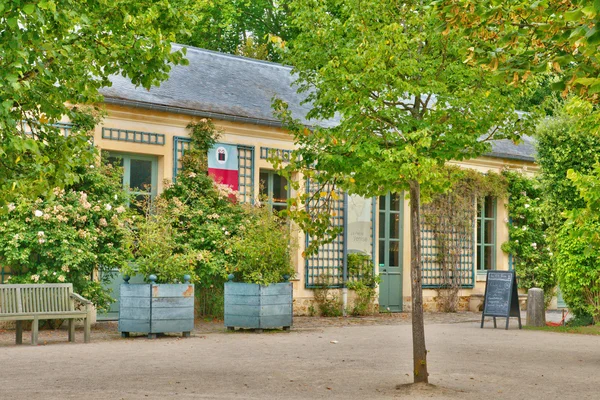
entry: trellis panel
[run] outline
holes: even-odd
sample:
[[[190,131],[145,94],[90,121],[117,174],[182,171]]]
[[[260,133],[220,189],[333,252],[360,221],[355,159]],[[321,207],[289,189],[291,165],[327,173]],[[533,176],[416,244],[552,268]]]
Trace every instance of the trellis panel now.
[[[290,158],[291,158],[292,150],[280,149],[276,148],[264,147],[260,147],[260,159],[268,159],[273,155],[279,158],[284,162],[289,162]]]
[[[469,223],[462,228],[451,225],[440,216],[441,222],[438,227],[428,226],[424,218],[421,219],[421,242],[422,274],[422,286],[425,288],[440,288],[445,286],[444,273],[439,261],[439,252],[449,248],[459,249],[460,253],[459,260],[455,273],[460,274],[457,278],[461,288],[470,288],[474,287],[475,279],[475,217],[464,211],[464,218],[469,219]],[[454,278],[452,271],[449,271],[449,277]],[[439,243],[438,240],[445,240],[447,243]],[[442,234],[444,239],[439,239]],[[463,228],[465,231],[458,231]],[[422,207],[426,210],[427,206]]]
[[[163,134],[148,132],[103,127],[102,130],[102,138],[104,139],[120,141],[156,145],[165,145],[165,135]]]
[[[305,285],[308,288],[314,288],[323,283],[320,279],[328,278],[329,287],[338,288],[343,286],[343,273],[345,232],[342,231],[332,242],[321,246],[316,254],[306,258],[305,265],[306,276]],[[332,200],[333,204],[332,211],[336,213],[331,218],[332,226],[342,228],[344,227],[345,209],[345,203],[344,194],[336,189],[338,200]],[[324,187],[311,183],[309,179],[307,182],[307,193],[313,194],[317,191],[331,192],[333,185],[329,184]],[[308,208],[317,209],[325,206],[325,201],[321,199],[310,201]],[[307,233],[306,240],[307,247],[311,243],[312,239]]]

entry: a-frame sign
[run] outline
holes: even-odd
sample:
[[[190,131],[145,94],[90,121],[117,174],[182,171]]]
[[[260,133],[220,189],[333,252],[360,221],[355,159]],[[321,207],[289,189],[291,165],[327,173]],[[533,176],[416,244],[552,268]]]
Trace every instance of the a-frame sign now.
[[[483,328],[485,316],[489,316],[493,317],[494,325],[496,329],[496,317],[506,317],[506,329],[509,329],[509,317],[518,317],[519,329],[522,329],[517,287],[516,276],[514,271],[487,271],[487,282],[485,291],[484,302],[481,324],[481,328]]]

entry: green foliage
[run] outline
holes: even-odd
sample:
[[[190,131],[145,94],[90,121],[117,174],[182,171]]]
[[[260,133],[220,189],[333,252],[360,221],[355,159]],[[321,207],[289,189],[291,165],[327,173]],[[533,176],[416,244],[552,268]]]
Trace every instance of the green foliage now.
[[[472,239],[477,215],[477,203],[482,201],[488,196],[499,198],[505,197],[507,192],[507,182],[503,176],[491,172],[486,174],[470,169],[464,169],[447,165],[445,169],[446,176],[451,185],[448,191],[434,195],[430,203],[422,206],[422,221],[431,233],[437,247],[437,257],[433,260],[437,265],[440,271],[440,276],[437,300],[439,309],[444,312],[457,312],[459,304],[459,293],[465,283],[465,274],[460,272],[465,243],[472,243]]]
[[[331,289],[331,287],[333,280],[331,276],[325,274],[321,274],[316,278],[315,287],[313,291],[314,295],[314,300],[318,308],[320,316],[327,317],[339,317],[343,315],[343,303],[340,297],[337,289]],[[313,312],[316,312],[313,306]]]
[[[577,315],[590,314],[596,323],[600,323],[600,268],[598,267],[600,258],[600,248],[597,241],[590,243],[590,237],[598,237],[600,230],[600,221],[598,217],[578,220],[570,220],[557,232],[556,243],[556,272],[560,285],[561,292],[570,309]]]
[[[355,292],[354,302],[350,311],[352,315],[369,315],[377,312],[375,302],[377,296],[377,292],[376,288],[381,280],[379,276],[374,275],[374,266],[370,256],[358,253],[354,253],[347,256],[348,272],[350,279],[346,285],[348,289]]]
[[[108,77],[116,73],[126,76],[134,83],[148,89],[166,79],[172,65],[185,64],[184,51],[171,52],[171,44],[178,35],[185,35],[192,20],[192,14],[186,11],[191,2],[187,0],[173,1],[165,0],[149,2],[138,0],[103,1],[99,0],[35,0],[30,2],[20,1],[5,1],[0,4],[0,18],[3,28],[0,32],[0,179],[0,207],[21,195],[49,195],[53,187],[61,187],[79,181],[78,174],[74,171],[75,161],[87,157],[86,165],[91,163],[87,131],[92,128],[96,111],[80,105],[100,103],[102,99],[98,92],[100,88],[112,85]],[[61,136],[53,125],[66,117],[75,124],[75,128],[68,137]]]
[[[555,117],[546,119],[539,124],[537,130],[537,157],[541,170],[541,182],[546,201],[544,212],[551,230],[559,229],[564,220],[561,212],[572,209],[582,208],[585,204],[571,180],[567,179],[567,171],[571,169],[577,172],[587,173],[591,170],[600,153],[600,117],[593,110],[591,104],[578,98],[572,97],[562,107],[555,111]]]
[[[112,270],[122,268],[130,257],[127,244],[125,227],[131,220],[126,207],[127,199],[120,182],[122,170],[106,165],[95,166],[91,165],[76,169],[80,177],[78,184],[62,189],[56,188],[48,196],[32,199],[28,196],[20,196],[7,206],[8,213],[0,216],[0,264],[9,267],[12,272],[11,283],[48,283],[73,282],[74,290],[91,300],[98,309],[105,309],[111,301],[110,295],[101,286],[101,282],[93,281],[92,277],[98,272],[102,279],[109,279]]]
[[[518,278],[519,287],[526,290],[534,287],[543,289],[547,304],[551,300],[557,283],[557,279],[554,272],[554,266],[555,262],[552,258],[552,253],[550,249],[546,232],[548,227],[545,221],[544,193],[537,177],[531,178],[515,171],[504,171],[503,175],[507,178],[509,194],[507,207],[509,216],[508,226],[509,230],[509,240],[502,244],[502,250],[513,256],[513,265]]]
[[[235,193],[227,186],[216,183],[208,174],[207,151],[213,146],[220,135],[210,120],[202,119],[188,126],[192,141],[191,146],[182,159],[183,168],[177,177],[176,182],[168,186],[160,197],[170,204],[185,208],[185,212],[177,214],[175,226],[177,233],[177,243],[182,246],[187,246],[199,253],[195,265],[195,272],[197,277],[196,286],[199,297],[207,301],[199,306],[204,309],[211,315],[222,315],[222,286],[227,279],[227,275],[232,272],[235,266],[235,260],[229,240],[239,233],[244,219],[244,212],[242,206],[231,200]]]
[[[266,207],[246,207],[246,214],[242,232],[231,240],[231,245],[236,261],[235,276],[237,281],[267,285],[284,281],[294,276],[295,272],[291,262],[291,251],[294,247],[291,235],[291,228],[289,224],[275,215]]]
[[[514,84],[527,80],[531,74],[544,74],[550,71],[560,74],[560,81],[553,85],[554,90],[566,91],[571,90],[597,100],[597,94],[600,90],[600,65],[597,55],[597,48],[600,41],[600,3],[596,1],[575,0],[571,1],[551,0],[533,2],[526,0],[521,0],[500,2],[495,0],[438,0],[434,2],[443,21],[445,33],[460,29],[469,41],[465,48],[465,62],[476,63],[508,76]]]
[[[294,137],[297,148],[289,164],[281,166],[289,177],[299,170],[315,184],[324,187],[326,183],[340,187],[349,193],[370,196],[403,192],[412,184],[421,187],[423,201],[428,202],[434,193],[444,192],[450,187],[442,168],[449,160],[462,160],[478,156],[489,150],[488,140],[506,138],[517,141],[520,133],[528,127],[527,121],[516,116],[510,94],[518,91],[491,77],[481,69],[464,65],[461,53],[463,41],[459,35],[444,35],[436,30],[439,21],[421,1],[411,1],[400,4],[376,1],[348,1],[300,0],[292,5],[294,25],[300,32],[286,55],[286,61],[295,66],[300,91],[305,93],[312,106],[309,117],[319,121],[339,116],[339,125],[328,121],[321,123],[328,128],[314,126],[311,131],[293,119],[285,103],[276,101],[275,109]],[[329,224],[330,217],[310,214],[304,206],[307,202],[332,197],[330,188],[317,196],[300,191],[297,199],[290,200],[293,216],[303,230],[316,226],[315,233],[327,239],[336,233],[322,227]],[[316,240],[307,252],[314,251],[320,243]],[[327,215],[329,207],[320,207]]]
[[[571,309],[578,315],[590,314],[596,323],[600,323],[600,201],[600,163],[596,163],[590,173],[585,173],[569,170],[567,176],[574,184],[584,202],[584,207],[570,210],[565,213],[567,220],[558,233],[556,242],[557,254],[557,272],[563,297]]]
[[[294,37],[294,31],[289,22],[289,8],[290,0],[277,1],[267,0],[214,0],[209,2],[197,2],[194,12],[198,18],[198,22],[192,32],[191,36],[178,36],[178,42],[203,48],[260,59],[274,61],[279,61],[281,57],[276,48],[282,45],[282,41],[287,41]]]
[[[197,259],[202,256],[184,241],[182,232],[178,228],[180,216],[187,214],[188,207],[177,201],[169,202],[162,196],[149,203],[143,205],[143,215],[136,218],[136,222],[129,230],[129,239],[133,247],[133,262],[122,268],[122,274],[132,276],[140,273],[146,280],[151,275],[155,275],[158,283],[176,283],[183,282],[184,275],[190,275],[192,282],[196,282],[195,265]]]
[[[575,314],[575,316],[566,323],[567,326],[572,327],[580,327],[587,326],[595,324],[594,323],[593,317],[589,314],[585,313],[580,313],[579,315]]]
[[[227,186],[217,183],[208,175],[207,152],[216,142],[220,134],[210,120],[202,119],[188,126],[192,142],[183,159],[183,168],[174,184],[169,185],[156,201],[166,203],[166,209],[174,214],[164,225],[168,225],[175,253],[186,254],[189,250],[196,254],[193,264],[195,281],[200,301],[200,308],[209,315],[222,316],[223,304],[223,285],[230,273],[235,273],[237,280],[265,284],[281,282],[284,275],[292,276],[294,272],[291,263],[289,226],[265,208],[261,209],[239,204],[236,198],[237,194]]]

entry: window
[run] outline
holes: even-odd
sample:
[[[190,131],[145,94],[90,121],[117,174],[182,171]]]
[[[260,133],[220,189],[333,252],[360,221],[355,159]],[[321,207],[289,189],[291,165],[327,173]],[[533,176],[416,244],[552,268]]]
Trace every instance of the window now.
[[[496,199],[492,197],[488,196],[482,202],[478,204],[477,225],[477,270],[483,272],[489,270],[495,269],[496,264],[495,260],[496,248],[495,242],[496,222]]]
[[[132,198],[135,202],[142,202],[151,200],[157,193],[157,189],[158,161],[156,156],[132,154],[116,153],[110,152],[108,155],[108,162],[123,167],[123,176],[122,181],[124,189],[131,194]]]
[[[266,199],[267,202],[270,208],[279,211],[283,210],[287,208],[287,200],[289,196],[289,191],[287,179],[277,174],[272,170],[265,170],[261,169],[259,178],[260,180],[260,195],[261,199]]]

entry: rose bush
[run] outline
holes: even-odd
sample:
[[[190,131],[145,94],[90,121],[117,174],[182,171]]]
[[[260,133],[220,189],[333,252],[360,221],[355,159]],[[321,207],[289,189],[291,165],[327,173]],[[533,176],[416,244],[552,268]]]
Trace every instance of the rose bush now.
[[[125,225],[131,221],[127,205],[128,199],[120,183],[121,169],[109,165],[80,167],[80,182],[64,189],[55,189],[50,197],[31,199],[22,196],[8,206],[8,212],[0,215],[0,264],[11,271],[10,283],[54,283],[73,282],[74,290],[93,302],[99,310],[107,308],[111,301],[110,293],[94,277],[109,278],[113,270],[122,268],[130,257],[125,234]]]

